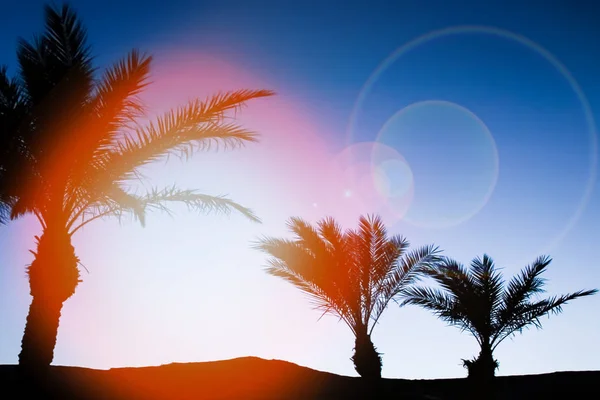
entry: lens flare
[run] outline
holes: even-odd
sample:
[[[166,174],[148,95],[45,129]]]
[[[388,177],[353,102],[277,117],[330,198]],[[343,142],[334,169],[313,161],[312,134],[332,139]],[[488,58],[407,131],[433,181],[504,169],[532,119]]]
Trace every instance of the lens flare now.
[[[498,153],[494,139],[487,127],[475,114],[460,105],[446,101],[432,100],[414,103],[400,110],[387,121],[378,134],[376,141],[401,151],[409,161],[416,180],[415,198],[403,219],[416,226],[437,229],[459,225],[476,215],[485,205],[493,193],[498,177],[499,164]]]
[[[390,224],[401,219],[409,208],[413,194],[413,179],[411,170],[405,158],[393,148],[384,144],[375,142],[360,142],[347,147],[335,156],[332,162],[331,170],[334,175],[330,181],[335,182],[338,188],[335,192],[339,193],[338,204],[343,204],[346,210],[350,209],[355,220],[358,215],[378,213]]]
[[[592,194],[597,174],[598,154],[598,141],[594,119],[589,102],[578,83],[566,67],[550,52],[532,40],[507,30],[484,26],[454,26],[427,33],[401,46],[385,59],[374,71],[365,82],[354,104],[350,117],[347,132],[347,143],[352,143],[355,135],[354,131],[357,123],[358,112],[363,108],[367,97],[373,86],[384,72],[404,54],[431,41],[452,35],[467,34],[479,34],[495,36],[512,41],[531,50],[540,56],[554,67],[568,83],[578,99],[583,111],[588,129],[587,130],[589,146],[589,165],[588,178],[582,190],[581,196],[575,209],[561,230],[550,240],[542,252],[548,252],[561,241],[578,221],[586,207]]]

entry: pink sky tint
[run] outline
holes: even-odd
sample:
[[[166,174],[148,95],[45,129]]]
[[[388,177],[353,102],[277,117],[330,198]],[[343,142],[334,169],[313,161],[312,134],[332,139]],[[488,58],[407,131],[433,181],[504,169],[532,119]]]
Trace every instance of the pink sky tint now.
[[[294,215],[313,220],[329,215],[335,216],[345,225],[355,225],[358,215],[384,209],[386,200],[376,185],[373,166],[369,162],[375,147],[389,159],[391,148],[382,151],[383,145],[367,144],[355,146],[336,154],[331,151],[332,144],[325,141],[318,120],[297,100],[279,92],[275,97],[251,100],[237,117],[241,125],[260,133],[260,142],[235,151],[235,164],[254,171],[256,189],[265,193],[264,198],[269,198],[271,208],[286,203],[293,206]],[[194,51],[179,50],[166,53],[157,52],[151,85],[143,95],[153,112],[159,112],[197,97],[204,98],[218,92],[241,89],[271,89],[277,91],[266,76],[255,76],[244,69],[243,65],[237,66],[210,55]],[[390,217],[397,215],[389,212]]]

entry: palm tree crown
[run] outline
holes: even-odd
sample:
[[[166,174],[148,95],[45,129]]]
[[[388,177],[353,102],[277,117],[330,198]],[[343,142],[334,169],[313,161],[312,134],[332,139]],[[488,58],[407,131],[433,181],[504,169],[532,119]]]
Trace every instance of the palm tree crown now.
[[[401,236],[388,237],[386,229],[380,216],[360,216],[358,229],[342,230],[333,218],[324,218],[314,226],[299,218],[292,218],[287,225],[295,235],[294,240],[269,238],[263,238],[257,247],[271,256],[267,270],[269,274],[280,277],[288,281],[310,297],[315,307],[325,314],[333,314],[345,322],[357,339],[353,360],[357,371],[362,376],[381,376],[381,361],[372,344],[370,336],[377,322],[390,301],[412,283],[420,269],[432,265],[437,259],[437,247],[427,246],[408,252],[409,242]],[[369,360],[361,363],[361,359]]]
[[[256,140],[255,134],[230,121],[225,112],[241,107],[247,100],[272,95],[268,90],[243,90],[219,94],[203,101],[199,99],[165,113],[144,125],[139,122],[145,115],[145,107],[138,96],[148,84],[152,57],[133,50],[126,58],[109,68],[100,79],[96,79],[85,31],[74,12],[67,6],[57,9],[45,6],[46,26],[45,33],[31,42],[20,39],[17,52],[19,65],[18,76],[10,80],[6,68],[0,69],[0,117],[2,157],[0,163],[0,222],[29,213],[35,214],[44,227],[50,220],[65,224],[72,233],[91,219],[131,212],[143,223],[145,207],[165,205],[172,201],[182,201],[199,209],[238,210],[251,219],[257,220],[250,210],[222,197],[202,195],[175,187],[151,191],[141,195],[129,192],[127,183],[140,177],[142,166],[172,154],[187,157],[194,151],[213,146],[235,147]]]
[[[531,325],[541,328],[540,318],[545,315],[561,313],[563,305],[574,299],[594,294],[596,290],[581,290],[574,293],[540,299],[535,297],[544,291],[543,286],[545,281],[541,276],[552,260],[546,256],[539,257],[506,284],[491,258],[485,254],[482,258],[475,258],[468,269],[450,258],[443,258],[436,267],[424,269],[423,273],[439,284],[442,288],[421,287],[413,286],[404,292],[405,299],[401,304],[415,304],[434,312],[437,316],[451,324],[471,333],[480,345],[482,351],[479,357],[472,361],[465,361],[465,366],[469,368],[469,374],[493,375],[498,364],[492,357],[492,352],[505,339]],[[478,366],[485,371],[477,371]]]

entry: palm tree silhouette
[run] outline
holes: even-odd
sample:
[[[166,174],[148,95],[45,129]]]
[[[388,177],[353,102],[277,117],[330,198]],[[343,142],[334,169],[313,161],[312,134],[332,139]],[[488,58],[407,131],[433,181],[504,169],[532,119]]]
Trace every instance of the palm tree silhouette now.
[[[382,360],[371,339],[372,330],[390,301],[412,283],[420,269],[432,265],[438,260],[436,247],[427,245],[407,253],[409,242],[401,236],[388,237],[384,224],[379,216],[360,216],[358,228],[344,231],[333,218],[324,218],[314,226],[299,218],[291,218],[287,225],[295,235],[294,240],[270,238],[262,238],[256,247],[271,256],[267,270],[269,274],[285,279],[310,297],[316,309],[322,310],[324,314],[336,315],[348,325],[355,337],[355,346],[352,360],[359,375],[365,378],[381,378]]]
[[[45,6],[45,32],[30,42],[20,39],[17,50],[19,69],[16,78],[9,79],[6,67],[0,70],[0,223],[27,214],[35,214],[42,227],[33,261],[27,270],[32,300],[26,322],[19,359],[19,365],[38,367],[52,363],[61,310],[64,302],[73,295],[80,280],[77,257],[71,242],[72,235],[88,223],[102,217],[132,215],[143,224],[148,209],[166,210],[170,202],[182,202],[199,211],[237,211],[254,221],[259,221],[252,211],[225,197],[202,194],[173,187],[149,190],[146,194],[135,194],[127,184],[142,177],[141,168],[152,162],[174,154],[186,158],[195,151],[213,147],[233,148],[256,140],[256,135],[229,120],[227,112],[238,108],[249,100],[274,94],[266,90],[243,90],[219,94],[202,101],[194,100],[143,125],[140,121],[147,113],[138,95],[147,86],[152,58],[134,50],[97,79],[86,39],[86,32],[75,12],[68,5],[60,7]]]
[[[473,259],[469,269],[451,259],[445,257],[434,267],[424,269],[421,273],[431,278],[440,285],[442,289],[413,286],[403,292],[404,300],[401,305],[414,304],[434,312],[437,316],[451,324],[471,333],[480,345],[480,354],[474,360],[463,360],[470,379],[485,386],[490,383],[499,364],[493,357],[493,352],[502,341],[531,325],[541,328],[540,318],[551,313],[557,314],[562,311],[562,306],[573,299],[594,294],[597,290],[583,290],[568,294],[540,299],[533,299],[537,295],[544,292],[543,286],[545,281],[541,276],[552,260],[546,256],[539,257],[506,284],[491,258],[486,255]]]

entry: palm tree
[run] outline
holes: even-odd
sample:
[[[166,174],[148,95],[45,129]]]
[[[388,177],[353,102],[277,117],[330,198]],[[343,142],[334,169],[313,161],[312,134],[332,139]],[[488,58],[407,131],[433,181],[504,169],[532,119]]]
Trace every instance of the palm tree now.
[[[544,291],[543,287],[545,280],[541,276],[552,260],[546,256],[539,257],[506,284],[491,258],[485,255],[472,261],[469,269],[451,259],[443,258],[437,266],[424,269],[422,273],[431,278],[440,285],[442,289],[413,286],[405,291],[402,305],[415,304],[431,311],[446,322],[472,334],[480,345],[480,353],[474,360],[463,360],[471,380],[484,385],[491,383],[499,364],[493,357],[493,352],[502,341],[531,325],[541,328],[540,318],[545,315],[561,313],[563,305],[574,299],[595,294],[597,290],[582,290],[569,294],[541,299],[535,297]]]
[[[166,210],[170,202],[181,202],[198,211],[237,211],[254,221],[259,220],[250,210],[225,197],[206,195],[174,186],[139,194],[133,191],[131,185],[142,178],[141,169],[152,162],[173,155],[188,157],[195,151],[220,146],[232,148],[257,140],[256,134],[237,125],[229,119],[228,112],[244,105],[249,100],[273,94],[266,90],[243,90],[219,94],[204,100],[194,100],[142,125],[141,118],[147,118],[147,111],[138,96],[148,83],[152,57],[132,51],[122,60],[106,70],[102,76],[96,76],[86,38],[86,32],[75,12],[68,5],[60,7],[45,6],[45,32],[31,42],[21,39],[17,47],[18,69],[16,77],[9,79],[6,68],[0,69],[0,217],[2,223],[26,214],[34,214],[42,228],[32,264],[27,269],[32,300],[26,322],[19,359],[19,365],[36,367],[49,365],[52,361],[62,306],[74,293],[80,279],[77,256],[71,242],[72,235],[88,223],[103,217],[132,215],[143,224],[148,209]]]
[[[262,238],[256,247],[271,256],[267,270],[269,274],[285,279],[310,297],[316,309],[338,317],[348,325],[355,337],[355,346],[352,360],[359,375],[366,378],[381,378],[382,360],[371,339],[372,331],[389,302],[415,280],[420,269],[436,263],[438,250],[432,246],[424,246],[408,253],[409,242],[401,236],[388,237],[384,224],[379,216],[360,216],[358,228],[344,231],[333,218],[324,218],[314,226],[299,218],[291,218],[287,225],[295,235],[294,240],[270,238]]]

